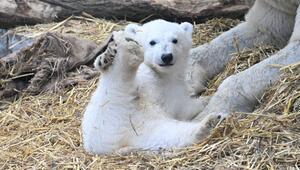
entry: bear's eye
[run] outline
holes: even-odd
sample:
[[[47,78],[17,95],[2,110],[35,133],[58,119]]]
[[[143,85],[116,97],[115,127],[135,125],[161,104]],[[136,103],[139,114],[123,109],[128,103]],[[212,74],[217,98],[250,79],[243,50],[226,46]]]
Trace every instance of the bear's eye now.
[[[172,42],[172,43],[177,44],[178,40],[177,39],[173,39]]]
[[[153,46],[157,43],[153,40],[148,43],[152,46]]]

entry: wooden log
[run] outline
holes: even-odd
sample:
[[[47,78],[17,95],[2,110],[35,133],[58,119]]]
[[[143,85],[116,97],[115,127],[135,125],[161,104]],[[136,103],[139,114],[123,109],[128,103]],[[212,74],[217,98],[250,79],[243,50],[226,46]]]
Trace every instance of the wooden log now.
[[[171,21],[190,21],[201,22],[213,17],[227,17],[238,18],[242,17],[249,8],[250,5],[244,0],[191,0],[187,1],[177,0],[0,0],[0,28],[6,28],[13,27],[18,25],[42,23],[61,20],[73,15],[80,15],[83,11],[94,16],[109,19],[124,19],[139,22],[144,22],[152,19],[159,18],[165,19]]]

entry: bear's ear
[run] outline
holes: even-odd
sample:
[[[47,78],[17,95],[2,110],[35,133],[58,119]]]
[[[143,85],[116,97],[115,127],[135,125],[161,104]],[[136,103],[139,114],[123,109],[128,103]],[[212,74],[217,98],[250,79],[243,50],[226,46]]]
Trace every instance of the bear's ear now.
[[[180,27],[187,33],[192,35],[193,29],[193,25],[187,22],[184,22],[180,24]]]
[[[125,34],[125,37],[131,38],[135,40],[135,38],[138,32],[141,31],[141,26],[140,26],[136,24],[130,24],[125,27],[125,32],[124,30]]]

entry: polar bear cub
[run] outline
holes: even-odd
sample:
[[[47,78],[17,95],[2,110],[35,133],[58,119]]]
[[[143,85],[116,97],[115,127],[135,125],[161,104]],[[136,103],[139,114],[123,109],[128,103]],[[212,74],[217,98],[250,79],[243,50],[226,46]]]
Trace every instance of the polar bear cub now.
[[[193,28],[192,24],[185,22],[180,24],[169,22],[162,20],[155,20],[143,25],[131,24],[125,28],[125,34],[132,39],[139,43],[143,47],[144,53],[144,61],[139,68],[137,74],[137,81],[139,88],[141,97],[147,104],[151,103],[151,108],[153,104],[159,105],[170,117],[179,120],[190,120],[203,110],[207,103],[207,99],[202,97],[200,98],[192,98],[187,89],[185,82],[185,77],[189,52],[192,46],[192,38]]]
[[[165,115],[167,115],[159,105],[152,105],[145,108],[143,104],[145,102],[140,96],[138,82],[136,78],[139,66],[143,61],[143,50],[136,42],[124,37],[124,32],[114,32],[110,43],[104,53],[97,57],[94,64],[102,73],[96,90],[93,94],[91,99],[85,111],[82,123],[83,144],[86,151],[95,154],[103,154],[118,151],[123,152],[133,150],[157,150],[161,148],[182,147],[192,144],[197,141],[200,136],[208,132],[207,126],[200,123],[179,121]]]

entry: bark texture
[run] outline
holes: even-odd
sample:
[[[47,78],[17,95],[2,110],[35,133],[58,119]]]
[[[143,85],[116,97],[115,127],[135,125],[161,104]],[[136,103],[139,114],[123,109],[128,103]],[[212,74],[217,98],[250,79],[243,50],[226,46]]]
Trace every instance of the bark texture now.
[[[106,47],[109,39],[102,44],[98,46],[94,43],[86,40],[83,40],[73,37],[56,33],[47,33],[37,38],[32,40],[31,45],[4,57],[0,58],[0,100],[13,100],[21,91],[33,94],[37,94],[46,91],[51,91],[56,92],[80,83],[97,76],[99,72],[90,67],[93,61]]]
[[[151,19],[160,18],[172,21],[192,21],[201,22],[214,17],[227,17],[238,18],[242,17],[249,8],[250,4],[248,1],[242,0],[191,0],[187,1],[177,0],[102,0],[25,0],[0,0],[1,5],[0,8],[0,23],[1,27],[12,27],[18,25],[42,23],[47,22],[61,20],[71,15],[78,15],[85,12],[96,17],[111,19],[125,19],[140,22],[144,22]]]

